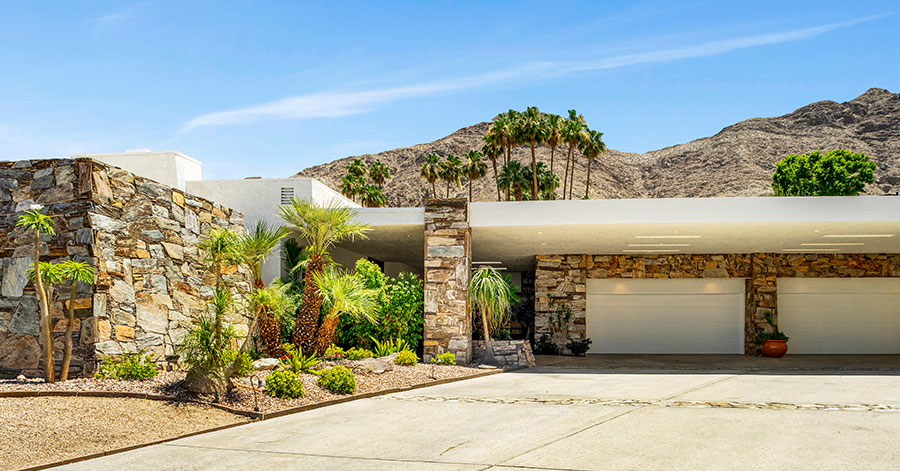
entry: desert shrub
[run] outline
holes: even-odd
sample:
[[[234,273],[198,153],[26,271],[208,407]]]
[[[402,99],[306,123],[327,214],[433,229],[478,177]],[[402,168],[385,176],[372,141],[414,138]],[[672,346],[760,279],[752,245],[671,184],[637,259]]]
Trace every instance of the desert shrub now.
[[[318,384],[322,387],[331,391],[342,394],[350,394],[354,392],[356,388],[356,384],[355,377],[351,371],[341,365],[337,365],[331,368],[323,370],[318,373]]]
[[[325,361],[339,361],[344,359],[346,354],[344,350],[340,347],[336,345],[330,345],[326,350],[323,355],[322,359]]]
[[[239,355],[237,350],[228,350],[223,356],[224,364],[229,365],[233,362],[235,362],[234,376],[239,377],[249,375],[253,370],[252,364],[254,360],[252,354],[249,352],[245,352]]]
[[[381,357],[406,350],[410,349],[409,345],[405,340],[401,339],[394,340],[392,337],[382,342],[374,338],[370,338],[374,344],[373,354],[377,357]]]
[[[372,358],[374,355],[372,351],[365,349],[353,348],[345,351],[344,358],[351,360],[359,360],[367,358]]]
[[[143,350],[132,353],[125,353],[119,359],[109,358],[103,359],[98,372],[94,377],[101,378],[111,378],[121,380],[144,380],[154,378],[158,373],[150,355],[143,355]]]
[[[452,353],[448,352],[436,356],[432,358],[432,363],[443,365],[456,365],[456,356]]]
[[[422,339],[424,319],[423,309],[424,303],[424,290],[422,281],[415,275],[403,272],[396,278],[388,280],[374,263],[362,260],[357,263],[355,276],[360,277],[368,289],[372,289],[378,292],[376,303],[380,307],[376,315],[378,323],[371,323],[352,319],[348,316],[341,316],[341,320],[336,336],[336,342],[346,347],[373,348],[372,338],[380,340],[394,338],[405,340],[414,349]]]
[[[300,348],[298,348],[291,344],[283,344],[283,348],[286,352],[279,360],[282,370],[289,371],[299,375],[302,372],[310,372],[312,368],[321,361],[313,355],[308,356],[304,356]]]
[[[588,338],[582,340],[580,339],[574,339],[569,341],[566,345],[573,355],[580,356],[586,353],[589,349],[592,341]]]
[[[215,318],[211,315],[202,315],[197,318],[185,337],[180,347],[181,352],[184,356],[184,362],[192,368],[198,369],[212,375],[222,375],[225,362],[225,358],[231,350],[230,346],[236,335],[233,327],[229,324],[224,324],[220,335],[216,334]]]
[[[398,365],[410,366],[418,363],[419,358],[415,353],[409,350],[404,350],[399,352],[395,358],[394,363]]]
[[[551,341],[550,336],[544,333],[540,338],[535,344],[534,353],[541,355],[559,355],[559,346]]]
[[[297,398],[303,395],[302,383],[299,375],[292,371],[283,370],[279,371],[275,371],[268,376],[265,381],[265,392],[270,396],[278,398],[283,398],[292,399]]]

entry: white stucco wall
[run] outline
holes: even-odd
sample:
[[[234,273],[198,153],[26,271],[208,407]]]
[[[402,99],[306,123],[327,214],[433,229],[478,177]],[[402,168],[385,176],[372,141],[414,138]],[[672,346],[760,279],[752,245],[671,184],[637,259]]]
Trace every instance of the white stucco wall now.
[[[176,151],[159,151],[135,150],[118,153],[78,154],[71,157],[76,158],[91,158],[123,169],[135,174],[181,190],[186,190],[185,185],[188,180],[202,180],[202,163],[186,155]]]

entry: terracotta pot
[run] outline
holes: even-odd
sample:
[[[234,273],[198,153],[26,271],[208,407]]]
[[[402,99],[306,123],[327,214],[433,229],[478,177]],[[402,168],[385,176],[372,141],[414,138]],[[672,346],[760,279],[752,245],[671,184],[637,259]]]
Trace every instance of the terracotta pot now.
[[[764,356],[772,358],[781,358],[786,354],[788,349],[786,340],[766,340],[761,347],[761,351]]]

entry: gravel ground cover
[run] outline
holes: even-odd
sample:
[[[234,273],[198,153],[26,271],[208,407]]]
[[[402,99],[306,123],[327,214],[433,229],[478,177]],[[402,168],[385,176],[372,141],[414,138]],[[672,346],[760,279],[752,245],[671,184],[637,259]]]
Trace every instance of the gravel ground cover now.
[[[0,436],[8,446],[0,456],[0,469],[7,470],[19,469],[145,443],[238,422],[248,421],[248,418],[207,406],[175,401],[171,402],[125,398],[71,397],[24,397],[20,398],[0,398]]]

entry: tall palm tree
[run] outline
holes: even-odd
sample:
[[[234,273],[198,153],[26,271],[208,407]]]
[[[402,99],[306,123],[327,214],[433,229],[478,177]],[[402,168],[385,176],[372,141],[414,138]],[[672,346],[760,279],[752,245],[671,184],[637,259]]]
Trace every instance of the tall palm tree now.
[[[482,265],[472,276],[468,286],[468,297],[472,306],[480,312],[481,316],[485,346],[484,364],[495,364],[491,335],[492,331],[503,326],[510,318],[511,308],[515,297],[514,292],[499,271],[492,267]]]
[[[451,184],[459,188],[461,185],[461,179],[464,169],[463,163],[460,158],[450,153],[442,164],[440,174],[441,179],[446,183],[446,194],[447,198],[451,197],[449,192]]]
[[[365,180],[367,172],[367,168],[366,164],[361,158],[356,158],[347,166],[346,170],[348,175],[355,177],[359,179]]]
[[[502,148],[505,152],[505,157],[504,165],[510,161],[510,151],[513,144],[512,123],[514,122],[515,110],[509,110],[509,113],[501,113],[494,119],[489,128],[487,135],[495,146]]]
[[[585,127],[585,122],[583,117],[577,114],[576,110],[568,110],[569,116],[565,123],[562,133],[562,140],[568,145],[568,154],[567,158],[563,184],[563,199],[571,199],[571,188],[574,178],[574,152],[581,142],[583,136],[582,132]]]
[[[340,188],[339,188],[342,195],[356,202],[358,196],[361,194],[362,183],[359,178],[351,175],[345,175],[341,180]]]
[[[424,179],[432,185],[432,194],[433,198],[437,198],[436,191],[435,182],[440,179],[441,165],[441,159],[439,155],[433,153],[426,156],[425,160],[420,167],[420,174]]]
[[[587,176],[585,192],[585,199],[589,198],[590,178],[591,165],[593,160],[602,153],[606,151],[606,147],[602,139],[603,133],[593,130],[588,130],[585,138],[581,144],[580,150],[587,160]]]
[[[566,120],[558,115],[550,114],[546,116],[546,144],[551,148],[551,154],[549,170],[552,174],[553,170],[554,158],[556,148],[558,147],[562,140],[562,132]]]
[[[385,183],[391,176],[389,167],[385,164],[379,161],[375,161],[370,167],[368,171],[369,177],[370,179],[375,185],[383,187]]]
[[[547,165],[542,162],[537,162],[538,193],[537,198],[533,196],[530,191],[525,192],[525,199],[533,200],[550,199],[555,199],[555,191],[559,186],[559,176],[549,171]],[[524,167],[523,169],[524,179],[529,183],[533,178],[530,168]]]
[[[56,235],[51,223],[53,218],[40,212],[41,206],[32,206],[32,209],[19,216],[16,225],[33,231],[34,255],[33,269],[35,274],[34,279],[35,287],[39,298],[40,310],[40,320],[41,336],[43,340],[44,366],[44,377],[47,382],[53,382],[55,373],[53,354],[52,332],[48,298],[43,285],[43,281],[40,271],[40,240],[41,234]]]
[[[92,267],[85,263],[71,260],[60,263],[61,277],[70,284],[70,292],[68,304],[67,321],[64,340],[64,348],[60,380],[67,381],[72,349],[72,333],[74,329],[74,320],[75,300],[77,296],[77,287],[78,283],[89,284],[93,284],[94,280],[94,271]]]
[[[356,213],[353,209],[339,206],[333,202],[326,205],[319,205],[305,200],[292,198],[289,204],[280,206],[280,213],[283,220],[294,227],[295,232],[307,242],[307,252],[309,257],[304,274],[304,289],[292,334],[293,342],[304,351],[313,351],[314,343],[319,326],[318,322],[322,303],[322,296],[314,280],[314,275],[322,272],[326,265],[330,261],[329,250],[336,244],[345,240],[354,240],[358,238],[365,238],[369,229],[366,224],[355,221]]]
[[[508,196],[512,191],[514,198],[518,201],[523,200],[523,189],[530,185],[530,181],[526,178],[527,174],[525,170],[519,162],[515,161],[511,161],[502,167],[498,176],[498,183],[501,188],[505,189]]]
[[[382,207],[387,203],[381,186],[374,184],[369,184],[364,187],[362,191],[360,200],[365,207]]]
[[[326,311],[323,322],[316,335],[315,348],[316,355],[322,355],[328,347],[332,344],[341,314],[348,314],[357,319],[362,319],[372,323],[376,323],[374,315],[377,309],[375,301],[377,294],[375,290],[367,289],[361,279],[350,274],[346,274],[335,268],[330,267],[327,269],[314,275],[314,282],[323,299],[323,305]]]
[[[482,149],[482,154],[491,161],[494,172],[495,186],[497,190],[497,196],[499,202],[501,200],[500,189],[497,179],[498,178],[497,161],[503,153],[502,148],[496,145],[492,137],[487,135],[483,138],[484,142]]]
[[[483,159],[483,153],[473,149],[467,152],[465,156],[466,160],[465,165],[465,174],[467,178],[469,202],[473,201],[472,193],[473,183],[476,180],[482,178],[486,175],[487,166]]]
[[[532,106],[527,108],[516,123],[516,132],[521,142],[529,142],[531,151],[532,187],[532,194],[536,195],[538,190],[536,166],[537,164],[535,151],[535,147],[541,145],[546,141],[547,133],[546,121],[543,114],[537,108]]]
[[[282,343],[278,318],[284,313],[290,312],[295,308],[293,299],[288,293],[290,287],[287,283],[255,290],[248,295],[248,300],[254,311],[254,318],[258,320],[260,334],[266,346],[268,354],[272,356],[278,356],[282,354]]]
[[[262,289],[266,285],[262,278],[261,271],[263,263],[270,257],[281,241],[290,233],[286,227],[279,225],[270,225],[265,221],[259,220],[252,230],[236,237],[236,244],[234,248],[241,263],[247,267],[250,272],[254,289]]]

